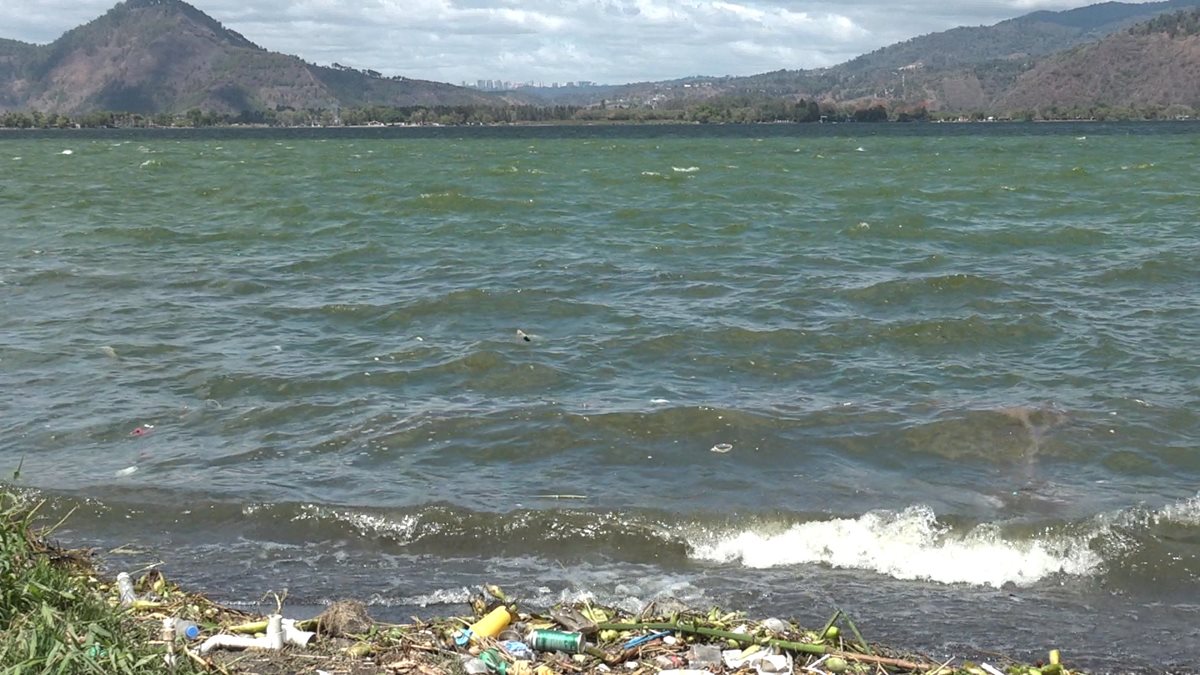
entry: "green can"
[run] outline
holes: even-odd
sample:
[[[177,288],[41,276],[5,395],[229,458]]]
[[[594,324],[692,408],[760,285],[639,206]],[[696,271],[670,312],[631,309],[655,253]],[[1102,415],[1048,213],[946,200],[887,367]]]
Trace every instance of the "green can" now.
[[[562,652],[570,654],[583,653],[585,646],[582,632],[568,632],[538,629],[531,632],[527,639],[529,646],[535,651]]]

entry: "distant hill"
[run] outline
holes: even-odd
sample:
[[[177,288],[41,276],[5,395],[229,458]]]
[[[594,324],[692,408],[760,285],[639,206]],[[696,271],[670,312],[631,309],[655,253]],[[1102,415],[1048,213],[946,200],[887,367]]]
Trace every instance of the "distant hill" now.
[[[99,18],[68,32],[49,45],[38,46],[0,39],[0,108],[67,113],[114,110],[147,114],[195,109],[225,113],[270,109],[332,109],[345,106],[382,105],[386,106],[489,104],[496,100],[479,92],[446,84],[401,78],[387,78],[359,70],[311,65],[294,56],[269,52],[181,0],[125,0]]]
[[[1151,106],[1200,108],[1200,39],[1195,28],[1200,0],[1172,0],[1137,4],[1110,2],[1058,12],[1040,11],[987,26],[958,28],[916,37],[823,69],[775,71],[747,77],[693,77],[661,82],[519,90],[498,95],[441,83],[409,79],[339,66],[316,66],[293,56],[268,51],[181,0],[125,0],[97,19],[76,28],[46,46],[0,38],[0,111],[29,110],[72,115],[102,110],[149,114],[201,111],[235,116],[246,111],[346,111],[361,123],[385,117],[361,110],[373,106],[490,106],[494,105],[591,106],[587,119],[639,119],[631,110],[653,110],[659,119],[736,120],[737,116],[710,116],[702,109],[755,110],[771,119],[813,119],[828,111],[854,112],[883,107],[919,117],[927,111],[955,114]]]
[[[37,53],[37,48],[33,45],[7,39],[0,38],[0,110],[7,108],[16,107],[23,102],[22,92],[25,74]]]
[[[1175,105],[1200,108],[1200,10],[1194,9],[1160,16],[1094,43],[1083,45],[1044,60],[1018,77],[1013,85],[993,103],[999,109],[1070,108],[1156,106],[1168,107]]]
[[[670,105],[710,98],[737,96],[765,96],[800,97],[831,102],[877,101],[925,106],[932,110],[960,111],[985,110],[1004,99],[1009,88],[1045,57],[1099,39],[1167,12],[1200,6],[1200,0],[1171,0],[1163,2],[1131,3],[1108,2],[1064,11],[1038,11],[989,26],[961,27],[917,37],[870,52],[841,64],[826,69],[782,70],[745,77],[698,77],[669,81],[632,84],[604,91],[607,100]],[[566,100],[576,104],[593,102],[582,96]]]

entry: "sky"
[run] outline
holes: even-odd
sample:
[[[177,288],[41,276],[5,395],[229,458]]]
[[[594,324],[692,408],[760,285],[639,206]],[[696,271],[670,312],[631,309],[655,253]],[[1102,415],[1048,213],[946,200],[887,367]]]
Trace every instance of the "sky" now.
[[[333,63],[395,75],[460,84],[485,79],[548,84],[584,81],[609,84],[672,79],[696,75],[748,75],[775,70],[826,67],[911,37],[965,25],[986,25],[1041,9],[1060,10],[1091,4],[1088,0],[190,0],[194,6],[263,47],[326,66]],[[2,0],[0,37],[47,44],[69,29],[101,15],[115,4],[115,0]]]

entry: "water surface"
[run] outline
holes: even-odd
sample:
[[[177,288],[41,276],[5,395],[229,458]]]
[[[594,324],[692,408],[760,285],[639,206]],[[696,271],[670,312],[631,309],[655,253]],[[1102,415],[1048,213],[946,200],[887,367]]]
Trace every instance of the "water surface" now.
[[[633,609],[661,595],[819,622],[842,606],[870,638],[907,645],[940,657],[995,649],[1033,660],[1057,646],[1075,663],[1098,669],[1195,665],[1200,649],[1200,356],[1200,286],[1194,162],[1200,147],[1198,125],[876,125],[0,134],[0,468],[22,466],[19,485],[51,498],[54,512],[80,506],[60,535],[69,543],[98,546],[114,567],[164,560],[167,574],[229,602],[284,588],[297,604],[348,596],[369,599],[377,616],[464,612],[468,587],[493,580],[533,605],[586,596]]]

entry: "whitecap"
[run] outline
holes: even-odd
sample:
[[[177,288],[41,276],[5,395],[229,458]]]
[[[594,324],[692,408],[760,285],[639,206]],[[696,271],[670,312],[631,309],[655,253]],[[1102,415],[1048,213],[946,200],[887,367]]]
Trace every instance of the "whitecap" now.
[[[713,541],[697,546],[691,555],[699,559],[721,562],[738,562],[753,569],[802,564],[823,564],[838,568],[869,570],[899,579],[998,587],[1010,583],[1025,587],[1056,573],[1080,576],[1096,573],[1104,559],[1087,545],[1087,537],[1047,534],[1024,540],[1006,537],[995,524],[981,524],[964,533],[955,532],[938,521],[931,508],[916,505],[899,512],[871,512],[858,517],[798,523],[782,531],[766,532],[751,528],[716,537]]]

